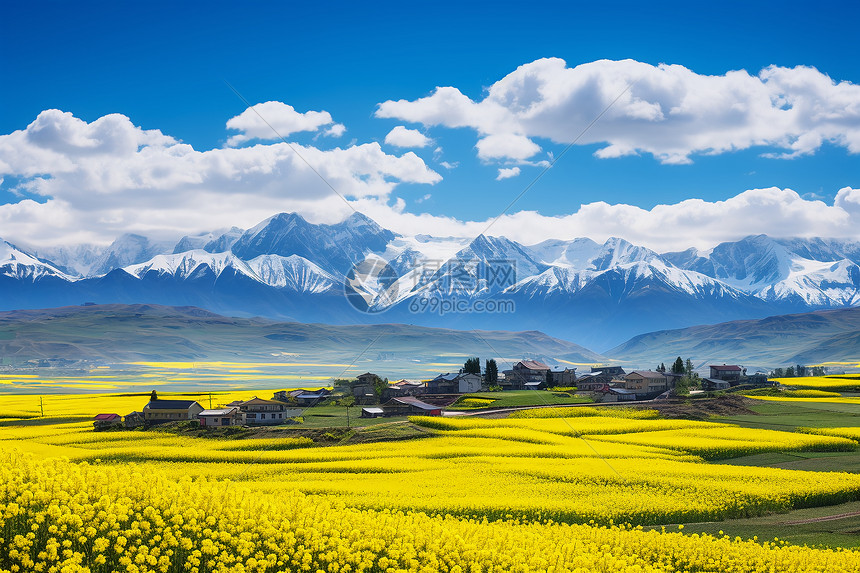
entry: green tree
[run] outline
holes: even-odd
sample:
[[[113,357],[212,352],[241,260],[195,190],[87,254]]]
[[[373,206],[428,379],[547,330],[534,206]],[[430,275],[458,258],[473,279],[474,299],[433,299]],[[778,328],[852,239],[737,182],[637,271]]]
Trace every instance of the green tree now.
[[[495,359],[486,359],[485,378],[486,384],[490,386],[498,384],[498,368]]]
[[[784,377],[785,375],[783,368],[776,368],[773,372],[773,377],[778,378]]]
[[[685,362],[684,368],[684,372],[688,377],[692,377],[694,373],[694,368],[692,362],[690,358],[688,358]]]
[[[480,375],[481,373],[480,360],[477,356],[473,358],[469,358],[465,361],[463,369],[463,373],[468,373]]]
[[[786,370],[785,373],[785,377],[795,377],[795,369],[793,366],[789,366]]]
[[[825,376],[825,368],[822,366],[813,366],[811,370],[812,370],[811,375],[814,376]]]
[[[672,373],[677,374],[685,374],[686,370],[684,362],[679,355],[674,362],[671,369]]]
[[[373,384],[374,392],[376,396],[377,400],[381,399],[384,390],[388,388],[389,383],[387,377],[383,380],[378,376],[376,376]]]

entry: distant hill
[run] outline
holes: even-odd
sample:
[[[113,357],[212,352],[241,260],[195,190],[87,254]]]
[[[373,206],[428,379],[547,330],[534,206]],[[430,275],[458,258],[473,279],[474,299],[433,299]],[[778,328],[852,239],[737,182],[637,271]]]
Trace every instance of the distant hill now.
[[[411,365],[422,364],[421,371],[436,364],[461,363],[469,356],[517,359],[530,356],[553,363],[560,361],[591,364],[605,361],[604,357],[578,345],[537,332],[463,331],[396,324],[337,326],[272,321],[267,319],[226,317],[194,307],[171,307],[155,305],[127,305],[111,304],[0,312],[0,356],[4,364],[42,358],[58,358],[112,362],[145,361],[210,361],[217,360],[275,362],[305,362],[343,365],[384,362],[388,372],[408,372]]]
[[[689,357],[698,365],[736,363],[749,367],[773,368],[797,364],[811,365],[826,362],[860,362],[860,307],[775,316],[757,320],[743,320],[642,334],[606,352],[606,355],[627,364],[638,366],[650,366],[663,362],[667,363],[676,356]]]

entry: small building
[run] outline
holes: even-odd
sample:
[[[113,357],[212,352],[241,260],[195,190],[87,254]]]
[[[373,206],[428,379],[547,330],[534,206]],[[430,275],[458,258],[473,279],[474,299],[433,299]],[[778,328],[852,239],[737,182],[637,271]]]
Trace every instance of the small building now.
[[[279,401],[263,399],[256,397],[238,404],[238,409],[241,415],[242,423],[249,425],[273,425],[282,424],[287,419],[294,416],[296,411],[300,412],[300,410],[288,411],[286,404]]]
[[[123,423],[122,418],[120,415],[113,413],[103,413],[95,416],[93,423],[94,429],[98,430],[105,429],[116,426],[121,426]]]
[[[633,401],[637,400],[637,395],[636,391],[623,388],[619,388],[609,387],[602,400],[604,402],[612,402]]]
[[[418,396],[426,393],[427,389],[425,382],[418,380],[411,380],[403,379],[388,386],[383,392],[382,400],[386,401],[394,397],[411,396]]]
[[[652,371],[633,371],[623,377],[625,388],[628,390],[632,390],[638,393],[644,394],[664,392],[669,389],[668,379],[663,373]]]
[[[131,429],[141,427],[145,425],[145,418],[142,412],[133,411],[124,417],[124,424],[127,429]]]
[[[321,392],[301,392],[295,396],[295,403],[301,407],[311,407],[316,406],[328,398],[329,395]]]
[[[597,375],[600,373],[585,373],[577,378],[575,385],[579,391],[601,391],[608,387],[608,381],[603,379],[603,377]]]
[[[352,391],[356,405],[369,405],[378,403],[374,385],[360,384],[353,386]]]
[[[191,400],[170,400],[156,399],[150,401],[143,409],[144,418],[147,424],[158,424],[167,422],[189,420],[196,420],[198,414],[204,409],[198,402]]]
[[[713,365],[709,366],[710,372],[708,378],[723,380],[731,382],[739,382],[746,373],[747,370],[737,365],[725,365]]]
[[[448,373],[441,374],[427,383],[427,394],[451,394],[476,392],[480,391],[482,381],[480,375],[469,373]]]
[[[242,424],[242,417],[238,407],[229,407],[220,409],[208,409],[204,410],[198,414],[198,419],[201,427],[222,427]]]
[[[322,397],[329,397],[333,392],[328,388],[323,387],[315,390],[302,389],[284,390],[276,391],[271,399],[296,405],[298,396],[305,394],[316,394]]]
[[[400,416],[413,415],[440,416],[442,413],[442,407],[437,405],[427,403],[416,398],[407,396],[408,397],[393,398],[381,406],[385,416]]]
[[[719,379],[711,378],[706,378],[702,380],[701,386],[703,390],[711,392],[714,391],[720,391],[727,390],[731,387],[729,381]]]
[[[380,407],[362,407],[361,418],[377,418],[385,416],[385,411]]]
[[[363,385],[374,386],[377,379],[382,379],[377,375],[373,373],[367,372],[357,376],[358,384]]]
[[[504,370],[505,379],[500,381],[504,390],[521,390],[526,388],[526,383],[533,382],[542,383],[545,387],[551,368],[542,362],[531,360],[521,360],[514,364],[511,370]]]
[[[576,386],[576,368],[564,367],[553,367],[550,372],[551,372],[552,385],[562,387],[572,387]]]

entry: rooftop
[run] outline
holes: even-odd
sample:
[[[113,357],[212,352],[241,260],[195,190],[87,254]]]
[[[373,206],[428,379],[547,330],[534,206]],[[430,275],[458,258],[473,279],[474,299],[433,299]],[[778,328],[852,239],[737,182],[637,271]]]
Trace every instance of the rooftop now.
[[[157,400],[151,400],[145,407],[151,410],[170,409],[187,409],[198,403],[193,400],[165,400],[159,399]]]

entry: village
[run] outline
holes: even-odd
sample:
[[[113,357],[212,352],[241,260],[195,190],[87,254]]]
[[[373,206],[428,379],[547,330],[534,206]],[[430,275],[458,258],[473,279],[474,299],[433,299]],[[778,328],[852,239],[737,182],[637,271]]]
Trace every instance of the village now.
[[[367,372],[352,379],[335,379],[333,387],[275,391],[271,399],[255,397],[214,407],[205,408],[196,400],[162,399],[154,389],[142,409],[122,416],[115,413],[99,413],[93,422],[95,430],[122,428],[130,429],[145,428],[173,422],[196,421],[202,429],[235,426],[272,426],[299,422],[306,410],[325,405],[360,407],[360,418],[459,415],[464,412],[456,406],[473,394],[501,396],[515,392],[534,391],[533,406],[541,405],[542,392],[578,398],[580,403],[637,402],[671,398],[688,392],[691,383],[699,388],[694,393],[722,392],[735,388],[765,387],[772,384],[765,373],[748,374],[740,365],[710,365],[707,379],[692,371],[689,359],[685,364],[679,357],[669,370],[662,364],[655,370],[625,370],[619,366],[593,366],[589,372],[577,375],[575,367],[551,367],[538,360],[523,359],[513,364],[511,369],[498,372],[493,359],[482,372],[478,358],[468,359],[458,373],[443,373],[428,381],[404,379],[392,383],[374,373]],[[493,409],[490,398],[485,409]]]

